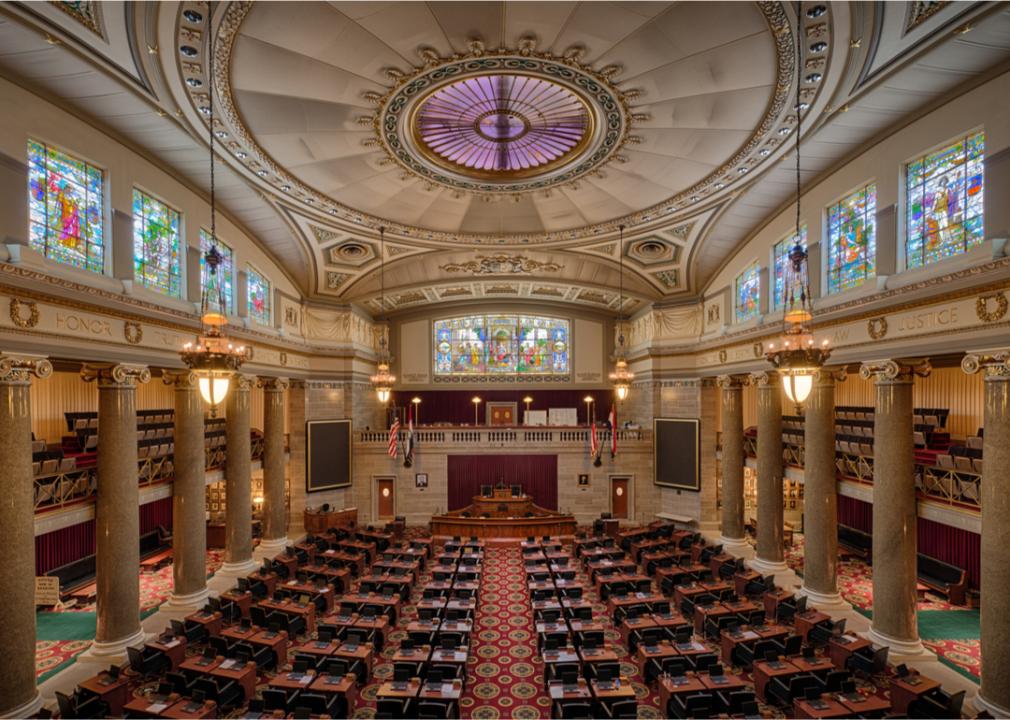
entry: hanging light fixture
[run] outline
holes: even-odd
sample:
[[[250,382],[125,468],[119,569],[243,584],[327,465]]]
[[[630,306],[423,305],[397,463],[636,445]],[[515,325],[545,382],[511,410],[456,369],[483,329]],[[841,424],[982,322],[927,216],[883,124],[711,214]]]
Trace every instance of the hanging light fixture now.
[[[629,369],[626,357],[623,315],[624,296],[623,291],[623,234],[625,226],[620,224],[619,265],[619,281],[620,285],[618,329],[618,340],[614,355],[614,369],[608,376],[618,400],[622,401],[627,398],[634,375]]]
[[[785,391],[790,400],[800,407],[812,390],[814,374],[824,365],[831,353],[827,339],[816,346],[810,325],[813,317],[809,286],[808,252],[802,244],[801,225],[801,158],[800,149],[801,133],[800,80],[802,60],[802,22],[799,3],[797,4],[796,51],[796,111],[795,188],[796,195],[795,244],[788,254],[788,263],[784,276],[782,304],[784,309],[783,324],[783,335],[780,347],[770,344],[765,357],[781,374]]]
[[[388,349],[386,328],[384,326],[379,341],[379,352],[377,360],[377,373],[370,377],[370,382],[381,404],[386,404],[390,398],[392,387],[396,380],[395,376],[391,374],[390,369],[391,358]],[[384,288],[384,237],[385,227],[380,225],[380,310],[385,313]]]
[[[208,272],[201,295],[201,318],[202,330],[195,342],[186,343],[180,353],[183,362],[197,373],[199,390],[204,400],[210,407],[211,417],[215,417],[218,405],[223,402],[229,391],[231,375],[239,369],[247,358],[246,346],[235,346],[227,337],[227,304],[224,279],[218,273],[224,259],[217,248],[216,225],[216,205],[214,111],[214,71],[213,30],[209,38],[208,68],[210,175],[210,247],[203,258]],[[212,21],[207,24],[212,29]]]

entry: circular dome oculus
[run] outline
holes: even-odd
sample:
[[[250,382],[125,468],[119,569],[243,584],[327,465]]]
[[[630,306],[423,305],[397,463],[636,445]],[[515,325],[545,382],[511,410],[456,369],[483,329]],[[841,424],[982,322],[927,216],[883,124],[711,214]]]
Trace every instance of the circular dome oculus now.
[[[581,152],[592,135],[593,117],[585,100],[572,90],[550,80],[523,75],[502,73],[479,75],[460,79],[438,88],[420,101],[413,115],[413,130],[416,147],[431,161],[448,169],[486,179],[517,177],[548,171]]]

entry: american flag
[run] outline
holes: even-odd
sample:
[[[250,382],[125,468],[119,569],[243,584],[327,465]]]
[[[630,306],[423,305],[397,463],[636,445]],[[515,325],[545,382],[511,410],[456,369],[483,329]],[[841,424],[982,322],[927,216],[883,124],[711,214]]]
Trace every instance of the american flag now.
[[[614,458],[617,453],[617,418],[616,405],[612,405],[609,416],[609,421],[611,429],[611,457]]]
[[[591,427],[590,442],[590,456],[595,458],[597,456],[599,449],[599,443],[595,421],[593,422]]]
[[[400,428],[400,421],[398,415],[394,420],[389,430],[388,447],[388,453],[389,457],[393,458],[397,457],[398,451],[398,435]]]

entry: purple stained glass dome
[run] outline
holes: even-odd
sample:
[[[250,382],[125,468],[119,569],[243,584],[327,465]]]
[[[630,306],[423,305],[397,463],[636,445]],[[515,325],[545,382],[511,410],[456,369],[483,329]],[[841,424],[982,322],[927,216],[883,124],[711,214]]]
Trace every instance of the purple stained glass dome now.
[[[548,169],[566,160],[584,147],[591,134],[591,115],[585,102],[572,90],[551,81],[518,75],[500,74],[469,77],[441,87],[421,102],[415,115],[415,133],[420,146],[443,164],[457,169],[496,174],[513,174]]]

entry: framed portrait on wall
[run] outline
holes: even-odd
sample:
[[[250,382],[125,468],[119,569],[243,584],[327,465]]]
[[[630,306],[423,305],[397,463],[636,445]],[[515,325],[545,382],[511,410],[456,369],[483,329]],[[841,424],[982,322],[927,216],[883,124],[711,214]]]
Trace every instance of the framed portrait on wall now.
[[[418,489],[426,489],[428,486],[428,473],[415,473],[415,487]]]
[[[578,474],[578,487],[585,487],[589,486],[590,482],[590,478],[588,474]]]

